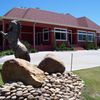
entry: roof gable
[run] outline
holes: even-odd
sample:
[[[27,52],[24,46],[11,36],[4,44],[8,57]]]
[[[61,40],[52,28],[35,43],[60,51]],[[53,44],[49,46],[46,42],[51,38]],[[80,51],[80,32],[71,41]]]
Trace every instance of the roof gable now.
[[[77,19],[79,24],[79,26],[91,28],[96,29],[98,33],[100,33],[100,29],[98,25],[94,22],[88,18],[86,17],[81,17]]]
[[[3,16],[7,17],[20,18],[24,18],[23,17],[27,9],[14,8],[10,10],[10,11]]]

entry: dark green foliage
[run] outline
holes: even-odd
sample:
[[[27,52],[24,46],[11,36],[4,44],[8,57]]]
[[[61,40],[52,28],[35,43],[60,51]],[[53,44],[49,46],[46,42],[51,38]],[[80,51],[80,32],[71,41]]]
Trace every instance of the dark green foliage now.
[[[66,47],[66,44],[64,42],[58,47],[56,47],[56,50],[59,51],[66,51],[73,50],[73,48]]]
[[[12,50],[4,50],[6,51],[1,51],[0,53],[0,57],[7,55],[11,55],[14,54]]]
[[[31,47],[30,52],[33,53],[37,52],[37,50],[32,48]]]
[[[95,43],[93,42],[88,42],[86,46],[86,48],[87,50],[92,49],[96,49]]]
[[[22,41],[22,42],[26,47],[30,53],[34,53],[38,51],[37,50],[31,47],[33,46],[27,41]]]
[[[27,41],[21,41],[26,47],[30,52],[31,47],[32,47],[30,43]]]

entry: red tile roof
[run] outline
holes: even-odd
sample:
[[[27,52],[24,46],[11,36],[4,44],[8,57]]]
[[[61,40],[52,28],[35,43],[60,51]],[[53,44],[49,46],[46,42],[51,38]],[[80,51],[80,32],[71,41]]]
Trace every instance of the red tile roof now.
[[[74,26],[78,26],[78,23],[76,18],[69,14],[63,15],[65,14],[52,13],[54,12],[40,10],[38,9],[29,8],[27,9],[23,8],[25,9],[21,8],[15,8],[13,9],[3,16],[7,17],[20,18],[31,20],[40,21],[45,22],[49,22],[59,24],[70,25]]]
[[[84,27],[86,27],[96,29],[97,33],[100,33],[100,27],[95,23],[93,21],[86,17],[82,17],[78,18],[78,20],[79,26]]]
[[[27,10],[28,9],[24,9],[14,8],[12,9],[3,16],[8,17],[19,18],[23,18],[24,15]]]
[[[17,19],[15,18],[19,19],[23,19],[28,20],[35,22],[51,23],[52,25],[52,23],[58,25],[62,25],[74,27],[78,27],[79,29],[79,27],[85,29],[98,30],[96,31],[100,33],[100,29],[97,24],[96,24],[89,19],[85,17],[78,18],[78,19],[75,17],[69,14],[61,14],[48,11],[38,10],[40,9],[27,8],[29,9],[23,8],[13,8],[13,9],[9,11],[9,12],[4,15],[4,17],[8,18]]]

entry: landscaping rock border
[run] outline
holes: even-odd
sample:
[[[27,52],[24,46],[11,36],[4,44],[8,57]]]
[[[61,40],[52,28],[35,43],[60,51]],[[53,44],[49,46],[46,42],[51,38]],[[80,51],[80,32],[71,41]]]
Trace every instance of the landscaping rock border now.
[[[45,71],[46,78],[45,76],[45,80],[44,82],[40,88],[35,88],[31,85],[24,85],[24,83],[20,82],[6,83],[0,87],[0,100],[80,100],[81,93],[84,86],[84,82],[76,75],[75,75],[71,72],[64,72],[63,74],[59,73],[54,73],[50,75],[46,72]]]

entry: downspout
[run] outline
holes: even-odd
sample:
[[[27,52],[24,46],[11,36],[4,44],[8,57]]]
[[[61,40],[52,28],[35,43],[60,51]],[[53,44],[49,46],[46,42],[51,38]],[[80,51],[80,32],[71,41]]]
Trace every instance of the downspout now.
[[[73,33],[71,31],[71,48],[73,48],[72,42],[73,44],[73,39],[72,39],[73,37]]]
[[[56,39],[55,32],[55,28],[53,29],[54,35],[54,50],[58,49],[57,48]]]
[[[35,50],[35,34],[36,30],[35,29],[36,23],[34,23],[33,26],[33,46]]]
[[[95,33],[94,36],[94,43],[95,41],[94,45],[95,43],[95,48],[97,48],[97,33]]]

